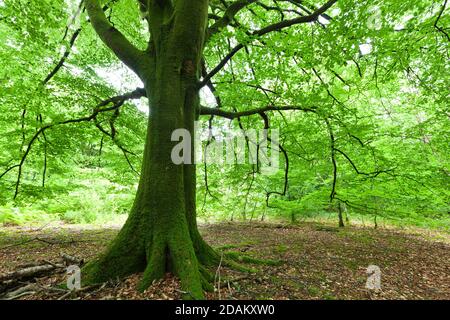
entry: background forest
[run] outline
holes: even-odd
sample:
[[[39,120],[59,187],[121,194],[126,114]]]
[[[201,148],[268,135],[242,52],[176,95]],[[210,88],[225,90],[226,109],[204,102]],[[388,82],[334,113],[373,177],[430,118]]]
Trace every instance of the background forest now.
[[[205,64],[212,69],[238,41],[246,44],[201,92],[203,106],[241,111],[268,105],[297,105],[315,109],[315,113],[299,111],[270,112],[270,126],[280,130],[280,170],[274,175],[261,174],[257,165],[197,165],[198,215],[201,221],[280,219],[293,222],[308,219],[332,219],[337,225],[339,210],[349,222],[413,225],[449,228],[449,89],[450,85],[449,38],[450,18],[446,9],[447,1],[357,1],[341,0],[316,22],[293,27],[253,41],[248,31],[271,22],[308,12],[313,4],[306,1],[257,1],[241,12],[225,30],[214,35],[207,46]],[[138,78],[125,68],[95,35],[78,1],[62,0],[25,1],[19,0],[0,0],[0,223],[7,224],[59,220],[69,223],[102,223],[122,221],[131,206],[137,185],[144,144],[147,113],[145,98],[125,101],[120,108],[90,116],[101,101],[142,87]],[[109,20],[141,48],[147,41],[140,32],[139,12],[134,0],[111,0],[106,11]],[[215,130],[263,128],[264,124],[258,114],[233,120],[214,117],[200,117],[205,128],[211,125]],[[228,4],[224,1],[212,1],[211,20]]]

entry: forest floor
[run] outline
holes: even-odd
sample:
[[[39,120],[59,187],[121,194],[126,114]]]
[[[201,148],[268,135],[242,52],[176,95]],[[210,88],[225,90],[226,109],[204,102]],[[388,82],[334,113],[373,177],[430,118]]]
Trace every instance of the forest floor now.
[[[303,223],[296,225],[286,225],[275,223],[222,223],[200,226],[201,232],[207,241],[215,247],[227,251],[239,252],[248,256],[279,261],[277,265],[248,265],[257,270],[253,273],[244,273],[221,267],[216,270],[216,292],[206,294],[209,299],[450,299],[450,234],[426,230],[403,230],[391,228],[371,228],[359,226],[349,226],[342,228],[320,223]],[[104,249],[118,231],[118,226],[97,227],[62,225],[47,225],[39,228],[13,226],[0,228],[0,274],[16,270],[27,263],[39,261],[54,261],[63,253],[89,260]],[[141,275],[134,275],[120,281],[112,281],[98,288],[68,294],[62,289],[48,290],[65,281],[66,276],[64,268],[60,273],[32,279],[41,289],[23,293],[15,298],[24,299],[180,299],[181,293],[177,279],[169,275],[165,279],[154,283],[145,293],[139,293],[135,289]],[[377,265],[381,272],[381,290],[375,291],[366,289],[368,265]]]

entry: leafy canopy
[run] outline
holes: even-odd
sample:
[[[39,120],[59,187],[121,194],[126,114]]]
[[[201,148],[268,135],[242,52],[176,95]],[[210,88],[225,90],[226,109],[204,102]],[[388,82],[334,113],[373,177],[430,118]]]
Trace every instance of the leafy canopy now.
[[[259,174],[257,165],[198,165],[198,199],[201,216],[216,218],[220,216],[248,218],[264,215],[304,215],[334,207],[340,202],[356,212],[383,216],[398,220],[448,219],[449,151],[449,30],[450,20],[447,1],[361,1],[339,0],[312,21],[264,33],[265,28],[310,15],[325,4],[312,1],[285,0],[239,1],[210,0],[208,41],[204,50],[205,69],[201,92],[202,105],[225,112],[240,112],[273,106],[294,106],[315,111],[290,110],[265,112],[271,127],[280,129],[281,169],[275,176]],[[102,43],[91,27],[82,4],[67,0],[0,0],[0,7],[0,168],[0,204],[6,208],[31,206],[70,218],[74,210],[124,212],[131,202],[142,157],[147,113],[146,99],[126,96],[142,84]],[[145,49],[148,41],[147,27],[135,0],[114,0],[102,2],[108,20],[140,49]],[[265,127],[264,117],[255,114],[231,120],[217,116],[201,116],[202,126],[242,130]],[[97,208],[86,207],[87,201],[104,204]]]

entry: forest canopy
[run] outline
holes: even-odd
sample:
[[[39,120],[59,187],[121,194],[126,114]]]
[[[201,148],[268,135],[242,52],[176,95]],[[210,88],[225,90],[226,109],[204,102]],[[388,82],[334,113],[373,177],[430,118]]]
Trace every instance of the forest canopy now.
[[[397,287],[395,278],[405,282],[399,268],[412,274],[426,264],[433,277],[424,290],[414,285],[410,297],[446,296],[446,245],[433,240],[388,231],[394,229],[427,230],[445,240],[450,227],[449,204],[449,98],[450,78],[448,1],[255,0],[0,0],[0,218],[7,243],[25,231],[20,225],[57,222],[52,241],[38,236],[2,247],[10,260],[11,248],[35,241],[58,246],[57,233],[72,227],[72,233],[94,225],[112,225],[113,232],[95,246],[86,246],[81,259],[60,252],[59,263],[41,259],[31,267],[0,274],[0,294],[12,299],[44,291],[55,291],[54,287],[18,281],[48,272],[48,281],[67,266],[82,278],[84,288],[58,288],[66,293],[59,299],[97,288],[86,297],[117,282],[116,288],[133,278],[135,294],[147,294],[168,277],[174,277],[179,298],[201,300],[222,293],[220,271],[260,274],[273,282],[277,276],[308,277],[307,282],[321,278],[321,290],[299,284],[287,294],[294,297],[342,295],[338,287],[326,292],[323,275],[311,273],[333,266],[330,276],[335,284],[342,280],[351,297],[360,297],[358,271],[369,262],[366,289],[379,292],[381,268],[367,259],[373,259],[392,274],[387,287]],[[432,250],[426,263],[406,254],[426,247]],[[310,256],[301,263],[316,264],[316,270],[297,263],[299,253]],[[47,224],[25,233],[45,232]],[[252,289],[236,292],[247,299]],[[225,234],[240,242],[228,244]],[[229,298],[235,298],[228,280]],[[397,266],[400,261],[413,271]],[[387,228],[376,234],[379,224]],[[256,270],[245,264],[263,266]]]
[[[297,106],[301,110],[267,111],[271,128],[278,128],[280,133],[280,171],[269,176],[258,173],[257,164],[221,165],[198,165],[197,179],[199,216],[208,219],[259,219],[263,217],[304,218],[337,207],[338,202],[358,214],[419,223],[448,222],[449,144],[449,17],[445,10],[448,1],[352,1],[340,0],[313,22],[295,25],[262,35],[255,32],[279,21],[289,21],[309,14],[320,6],[308,1],[238,1],[243,7],[228,21],[221,17],[224,12],[232,13],[229,1],[211,1],[208,16],[211,31],[204,52],[203,71],[210,75],[201,90],[201,104],[206,107],[238,112],[271,106]],[[92,222],[104,214],[106,220],[117,214],[126,213],[132,203],[142,159],[147,114],[146,97],[117,97],[109,111],[98,111],[107,99],[131,93],[142,86],[140,79],[127,69],[101,41],[90,25],[86,10],[79,2],[58,0],[35,1],[1,0],[0,5],[1,112],[0,116],[1,220],[29,219],[42,214],[72,222]],[[136,0],[104,1],[104,10],[109,21],[139,48],[144,49],[148,40]],[[225,130],[261,129],[265,120],[257,113],[250,116],[229,119],[218,116],[200,116],[201,126],[215,128],[216,135]],[[222,63],[226,64],[213,75],[209,72]],[[232,57],[228,56],[238,45],[242,46]]]

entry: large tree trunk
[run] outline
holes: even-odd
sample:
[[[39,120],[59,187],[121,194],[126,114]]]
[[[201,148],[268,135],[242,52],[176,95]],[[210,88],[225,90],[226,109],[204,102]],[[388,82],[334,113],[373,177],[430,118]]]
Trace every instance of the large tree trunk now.
[[[186,8],[177,9],[186,13],[196,9],[195,18],[179,14],[172,15],[169,21],[158,25],[152,32],[152,45],[149,52],[151,62],[142,73],[149,102],[149,113],[148,130],[140,181],[135,201],[127,221],[107,251],[96,260],[88,264],[83,270],[82,281],[93,282],[104,281],[138,272],[144,272],[139,289],[145,289],[156,279],[163,277],[166,272],[172,272],[180,278],[183,290],[187,292],[186,298],[203,298],[203,288],[209,288],[204,267],[217,262],[219,256],[203,240],[198,231],[196,221],[195,164],[174,164],[171,158],[172,149],[178,142],[171,141],[172,131],[182,128],[190,130],[192,151],[195,144],[193,130],[199,107],[198,87],[199,69],[207,12],[207,0],[199,6],[200,1],[196,2],[195,8],[188,8],[192,1],[186,1]]]

